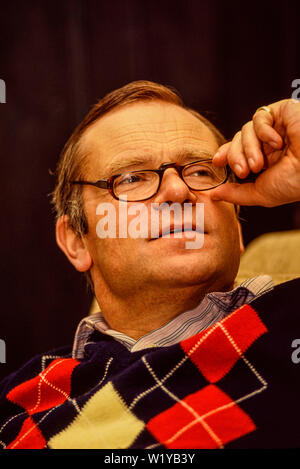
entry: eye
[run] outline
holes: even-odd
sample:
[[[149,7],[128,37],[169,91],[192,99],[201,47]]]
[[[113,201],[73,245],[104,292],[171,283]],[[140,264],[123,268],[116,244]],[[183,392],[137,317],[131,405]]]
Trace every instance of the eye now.
[[[142,180],[140,174],[133,174],[129,173],[129,174],[124,175],[117,179],[116,184],[119,185],[124,184],[128,184],[128,185],[140,182]]]
[[[209,177],[213,177],[215,176],[213,170],[207,165],[200,164],[196,164],[186,168],[185,175],[185,177],[193,177],[198,178]]]
[[[189,175],[190,176],[196,176],[200,177],[205,176],[210,176],[212,175],[212,171],[208,169],[203,169],[205,168],[201,169],[200,169],[192,171]]]

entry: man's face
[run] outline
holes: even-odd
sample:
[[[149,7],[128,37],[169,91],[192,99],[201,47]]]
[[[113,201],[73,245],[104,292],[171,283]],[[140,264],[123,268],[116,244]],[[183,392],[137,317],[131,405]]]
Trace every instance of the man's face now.
[[[120,298],[133,296],[142,289],[155,292],[166,289],[179,289],[200,286],[208,291],[225,290],[231,288],[238,269],[240,252],[239,231],[234,206],[225,202],[212,202],[211,197],[213,190],[202,192],[190,190],[179,176],[175,168],[168,168],[164,174],[159,192],[150,199],[143,202],[150,214],[151,204],[174,203],[193,205],[193,217],[195,217],[197,203],[204,203],[204,245],[198,249],[187,249],[184,235],[180,238],[170,237],[148,238],[110,238],[100,239],[95,230],[100,217],[96,213],[97,205],[108,202],[114,205],[118,223],[119,202],[107,191],[91,186],[83,186],[84,207],[88,222],[89,230],[86,241],[93,263],[91,270],[96,292],[107,289]],[[157,101],[136,103],[114,110],[97,121],[82,137],[82,147],[88,154],[88,164],[85,171],[85,180],[95,181],[125,172],[142,169],[157,169],[164,163],[173,162],[185,164],[207,156],[212,158],[218,147],[215,137],[205,125],[189,112],[175,105]],[[136,203],[128,202],[127,208]],[[128,216],[128,224],[132,217]]]

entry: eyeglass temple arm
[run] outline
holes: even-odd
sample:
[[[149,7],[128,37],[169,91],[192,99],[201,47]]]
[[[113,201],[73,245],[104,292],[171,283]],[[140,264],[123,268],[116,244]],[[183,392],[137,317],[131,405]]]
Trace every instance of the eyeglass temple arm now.
[[[95,186],[99,188],[107,189],[108,188],[108,184],[107,181],[103,180],[98,180],[97,182],[83,181],[71,181],[72,184],[83,185],[90,185]]]

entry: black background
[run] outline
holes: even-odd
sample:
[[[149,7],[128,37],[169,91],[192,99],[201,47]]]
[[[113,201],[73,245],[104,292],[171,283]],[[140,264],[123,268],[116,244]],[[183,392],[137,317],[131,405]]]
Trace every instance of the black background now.
[[[0,364],[0,377],[17,368],[33,355],[71,342],[78,322],[88,312],[91,300],[84,278],[74,270],[55,243],[54,222],[48,195],[53,188],[53,181],[47,170],[54,169],[63,145],[75,127],[94,103],[108,92],[134,80],[141,79],[153,80],[177,88],[187,104],[208,116],[229,139],[251,116],[257,107],[280,99],[292,97],[292,80],[300,77],[300,35],[299,30],[300,2],[237,2],[209,0],[152,1],[136,0],[110,1],[106,0],[0,1],[0,78],[6,82],[6,104],[0,104],[1,184],[1,305],[0,338],[6,340],[7,364]],[[254,207],[243,210],[245,244],[263,232],[299,228],[299,204],[271,209]]]

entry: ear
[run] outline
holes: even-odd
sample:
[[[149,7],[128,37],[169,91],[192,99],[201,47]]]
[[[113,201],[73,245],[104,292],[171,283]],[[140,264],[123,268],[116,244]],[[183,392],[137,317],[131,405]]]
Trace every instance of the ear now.
[[[78,236],[69,225],[69,218],[67,215],[63,215],[57,220],[56,227],[56,240],[58,245],[73,265],[78,271],[83,272],[88,271],[91,267],[93,263],[89,252],[83,238]]]
[[[240,251],[242,254],[245,250],[245,248],[243,240],[243,236],[241,224],[239,220],[237,221],[238,227],[239,237],[240,247]]]

